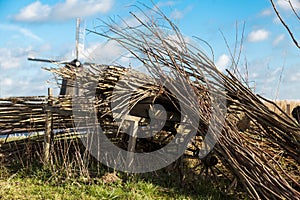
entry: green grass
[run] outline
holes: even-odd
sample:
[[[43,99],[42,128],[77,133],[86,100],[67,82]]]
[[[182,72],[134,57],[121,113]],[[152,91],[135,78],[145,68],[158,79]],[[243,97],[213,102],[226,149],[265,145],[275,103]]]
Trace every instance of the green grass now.
[[[64,180],[59,180],[45,170],[37,170],[33,172],[23,171],[13,174],[2,168],[0,176],[0,199],[64,199],[68,200],[81,199],[81,200],[88,199],[142,199],[144,200],[151,199],[221,199],[228,198],[215,189],[199,184],[196,191],[183,187],[177,186],[173,181],[147,180],[145,178],[131,177],[128,180],[120,179],[111,183],[106,183],[100,178],[96,178],[91,182],[86,182],[84,178],[80,178]],[[197,183],[193,183],[193,187],[197,186]]]
[[[156,186],[151,183],[143,181],[120,183],[106,184],[102,183],[94,184],[81,184],[77,182],[70,182],[58,185],[51,184],[30,178],[15,178],[8,181],[2,180],[0,182],[0,195],[1,199],[67,199],[65,200],[72,199],[216,199],[212,196],[204,196],[200,195],[197,197],[179,193],[173,189],[170,189]]]
[[[0,184],[1,187],[0,192],[0,196],[4,199],[67,199],[119,199],[155,199],[166,194],[160,191],[153,185],[147,183],[139,182],[133,185],[132,183],[118,184],[95,184],[89,185],[81,184],[77,182],[70,182],[63,184],[58,185],[46,183],[31,178],[19,179],[16,178],[9,181],[1,181]]]

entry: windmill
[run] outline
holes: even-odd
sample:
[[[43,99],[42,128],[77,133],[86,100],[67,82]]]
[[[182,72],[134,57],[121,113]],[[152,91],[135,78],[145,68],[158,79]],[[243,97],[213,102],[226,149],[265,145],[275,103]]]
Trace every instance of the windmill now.
[[[28,60],[31,61],[44,62],[56,64],[61,64],[65,67],[70,70],[79,70],[86,64],[91,65],[91,63],[81,63],[81,61],[79,59],[79,46],[84,44],[80,44],[79,42],[80,36],[83,37],[84,35],[83,31],[80,30],[80,18],[77,18],[76,23],[76,42],[75,55],[75,59],[74,59],[70,61],[63,61],[48,59],[36,58],[32,57],[28,57]],[[70,78],[63,78],[59,95],[65,95],[72,96],[74,93],[78,95],[79,91],[77,90],[75,91],[73,85],[74,87],[74,80],[73,80]]]

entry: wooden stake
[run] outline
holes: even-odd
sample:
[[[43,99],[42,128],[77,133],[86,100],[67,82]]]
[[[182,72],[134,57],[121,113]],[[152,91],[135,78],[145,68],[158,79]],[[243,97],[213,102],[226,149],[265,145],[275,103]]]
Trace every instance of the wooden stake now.
[[[133,170],[133,167],[135,166],[132,165],[134,161],[134,155],[133,153],[135,152],[137,137],[138,123],[140,119],[140,117],[138,117],[127,115],[125,119],[126,121],[130,123],[130,135],[128,143],[127,156],[127,160],[126,158],[128,170]]]
[[[52,99],[51,101],[52,95],[52,89],[50,88],[48,88],[48,103],[46,111],[45,122],[45,126],[44,143],[44,163],[45,165],[49,163],[50,157],[50,146],[51,142],[52,128],[53,121],[52,119],[52,115],[50,107],[52,106]]]
[[[290,115],[291,114],[290,109],[290,104],[288,104],[290,103],[286,104],[286,111],[287,115]]]

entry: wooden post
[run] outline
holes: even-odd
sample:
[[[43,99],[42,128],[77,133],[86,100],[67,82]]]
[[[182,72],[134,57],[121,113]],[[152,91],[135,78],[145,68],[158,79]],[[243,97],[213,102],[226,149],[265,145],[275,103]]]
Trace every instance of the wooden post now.
[[[130,121],[130,132],[131,136],[129,138],[128,145],[128,149],[126,149],[130,152],[135,152],[136,143],[137,137],[138,121]]]
[[[289,116],[291,114],[290,109],[290,104],[288,104],[290,103],[286,104],[286,112]]]
[[[51,111],[52,101],[52,89],[50,88],[48,88],[48,103],[46,108],[45,123],[44,143],[44,158],[43,156],[44,163],[45,165],[49,163],[50,157],[50,148],[51,144],[52,126],[53,122],[52,121],[52,115]]]
[[[137,137],[138,123],[140,119],[140,117],[138,117],[127,115],[125,118],[126,121],[130,123],[130,127],[129,132],[130,130],[130,135],[128,143],[127,154],[127,158],[126,158],[128,170],[134,170],[133,168],[134,166],[132,165],[134,160],[134,154],[136,146]]]

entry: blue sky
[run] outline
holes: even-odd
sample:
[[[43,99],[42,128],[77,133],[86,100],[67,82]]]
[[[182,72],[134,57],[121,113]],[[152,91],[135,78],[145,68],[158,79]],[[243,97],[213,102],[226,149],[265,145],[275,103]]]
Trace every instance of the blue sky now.
[[[299,50],[292,42],[287,32],[279,22],[274,13],[268,0],[236,1],[212,0],[176,0],[172,1],[154,1],[179,27],[184,35],[189,38],[196,36],[208,42],[214,50],[214,61],[221,71],[230,67],[231,61],[230,54],[221,32],[225,37],[231,51],[234,51],[237,30],[239,43],[242,37],[243,24],[245,24],[243,39],[243,45],[239,67],[241,73],[245,73],[245,66],[247,66],[249,84],[254,88],[256,93],[271,99],[300,99],[299,91],[300,85],[300,67]],[[46,64],[27,61],[27,56],[55,59],[72,60],[74,56],[75,42],[75,19],[80,16],[86,28],[92,29],[101,24],[98,19],[106,20],[110,17],[114,18],[121,17],[128,21],[132,20],[129,15],[129,11],[137,11],[131,6],[139,2],[127,0],[122,1],[110,0],[26,0],[19,1],[15,0],[8,1],[0,0],[0,97],[15,96],[45,95],[48,87],[56,87],[50,73],[40,68],[50,66]],[[85,61],[92,61],[104,64],[110,64],[125,51],[113,42],[106,42],[104,38],[91,34],[86,34],[84,38],[84,47],[81,51],[81,59]],[[285,0],[275,0],[276,4],[297,38],[300,38],[300,30],[299,21],[295,20]],[[300,13],[300,4],[298,0],[293,0],[296,10]],[[124,58],[117,62],[126,65],[129,59]],[[207,52],[212,59],[210,52],[203,43],[199,42]],[[142,1],[151,7],[151,1]]]

